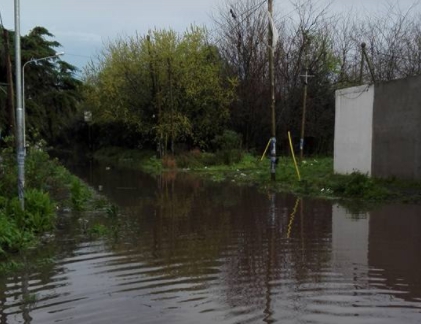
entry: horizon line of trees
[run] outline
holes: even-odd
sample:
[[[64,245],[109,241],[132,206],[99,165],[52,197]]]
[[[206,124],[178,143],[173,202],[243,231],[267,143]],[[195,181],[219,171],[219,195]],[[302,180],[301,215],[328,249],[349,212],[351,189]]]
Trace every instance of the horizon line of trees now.
[[[162,154],[195,147],[205,150],[217,149],[214,139],[229,131],[237,133],[242,139],[242,148],[262,151],[270,136],[270,95],[267,36],[268,22],[266,0],[232,0],[219,7],[214,15],[215,28],[211,30],[193,25],[182,34],[171,30],[151,30],[147,34],[121,37],[104,44],[103,50],[85,67],[83,85],[72,79],[72,66],[52,67],[53,62],[44,62],[54,78],[63,77],[73,86],[65,91],[57,85],[57,79],[42,89],[34,82],[28,93],[33,100],[27,101],[33,121],[37,123],[31,127],[51,142],[86,141],[90,127],[96,146],[118,145],[133,148],[155,148]],[[333,150],[335,107],[335,91],[341,88],[421,74],[421,17],[416,5],[403,12],[397,4],[390,4],[377,14],[370,16],[356,12],[339,15],[329,14],[329,6],[320,1],[296,0],[293,13],[282,15],[286,9],[277,4],[274,20],[279,36],[274,58],[275,66],[276,129],[281,151],[286,150],[287,131],[291,131],[295,139],[300,137],[305,74],[309,73],[306,124],[306,153],[330,154]],[[361,43],[365,43],[369,62],[362,62]],[[84,123],[83,111],[92,111],[92,121]],[[7,109],[1,109],[0,126],[4,124]],[[36,38],[45,42],[52,35],[47,32]],[[39,66],[38,80],[43,83],[44,67]],[[1,107],[6,101],[5,93],[0,93]],[[57,90],[55,96],[45,95],[53,88]],[[50,42],[47,48],[53,49],[58,43]],[[0,69],[5,71],[2,53]],[[38,108],[42,97],[44,110]]]

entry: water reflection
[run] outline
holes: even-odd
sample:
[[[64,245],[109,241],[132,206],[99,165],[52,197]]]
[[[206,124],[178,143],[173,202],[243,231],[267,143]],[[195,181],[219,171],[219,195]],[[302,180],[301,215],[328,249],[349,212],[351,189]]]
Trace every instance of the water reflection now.
[[[103,191],[120,209],[117,235],[113,238],[90,241],[77,230],[77,226],[59,236],[52,249],[57,261],[46,266],[32,267],[23,273],[0,279],[0,323],[134,323],[263,323],[418,323],[420,318],[421,296],[419,245],[420,206],[391,206],[361,215],[351,215],[342,207],[328,202],[258,191],[254,188],[205,182],[188,174],[167,174],[154,178],[130,170],[114,170],[99,166],[91,169],[84,167],[78,172],[95,187],[103,186]],[[69,225],[76,221],[71,217],[67,217]]]

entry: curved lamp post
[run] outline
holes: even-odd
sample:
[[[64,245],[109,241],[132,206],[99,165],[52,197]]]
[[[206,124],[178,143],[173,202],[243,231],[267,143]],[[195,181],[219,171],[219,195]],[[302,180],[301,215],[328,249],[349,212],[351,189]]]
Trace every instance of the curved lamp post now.
[[[25,119],[26,121],[25,98],[25,66],[31,63],[36,63],[40,61],[46,60],[57,57],[65,54],[63,53],[65,52],[59,52],[55,54],[54,55],[36,59],[33,58],[26,62],[22,67],[22,97],[23,123],[23,139],[24,153],[26,156],[26,126]]]

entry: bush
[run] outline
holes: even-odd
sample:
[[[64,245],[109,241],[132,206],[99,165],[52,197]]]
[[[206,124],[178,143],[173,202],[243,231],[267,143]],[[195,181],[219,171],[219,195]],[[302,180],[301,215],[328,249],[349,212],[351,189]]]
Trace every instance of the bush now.
[[[6,251],[17,250],[16,241],[19,235],[19,231],[15,223],[10,221],[6,216],[5,212],[0,210],[0,255],[4,254]]]
[[[332,186],[332,188],[335,193],[345,197],[354,198],[360,198],[372,200],[378,200],[387,198],[391,193],[385,188],[379,185],[377,185],[373,179],[359,172],[354,172],[347,176],[341,176],[342,180],[335,182]]]
[[[222,150],[222,151],[226,150],[239,149],[241,148],[242,138],[241,140],[241,135],[233,131],[229,130],[225,130],[222,135],[217,135],[213,141],[212,142],[215,146],[217,150]]]
[[[53,229],[55,222],[55,215],[54,206],[48,194],[36,189],[30,189],[25,192],[25,210],[22,210],[20,206],[20,201],[16,198],[11,199],[7,207],[6,212],[9,219],[12,219],[21,230],[38,234]]]
[[[82,183],[78,178],[74,177],[72,181],[70,190],[71,196],[71,201],[74,209],[78,211],[84,210],[86,204],[88,200],[91,196],[91,192]]]
[[[240,162],[243,156],[241,149],[241,144],[242,142],[241,135],[229,130],[225,130],[222,135],[216,136],[213,142],[217,150],[216,155],[216,164],[222,164],[229,165]]]

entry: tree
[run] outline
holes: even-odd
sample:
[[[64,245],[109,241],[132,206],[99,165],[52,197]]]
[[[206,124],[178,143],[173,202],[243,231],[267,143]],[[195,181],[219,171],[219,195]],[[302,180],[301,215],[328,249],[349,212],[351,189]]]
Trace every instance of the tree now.
[[[265,143],[269,137],[268,125],[270,125],[269,94],[268,55],[266,38],[267,32],[267,19],[266,8],[260,0],[247,0],[245,1],[231,1],[221,6],[217,15],[214,19],[216,26],[216,42],[223,59],[227,64],[227,73],[238,79],[238,85],[236,93],[237,100],[231,105],[231,127],[243,135],[245,148],[253,147],[261,138]]]
[[[234,82],[225,77],[222,72],[223,65],[216,48],[208,43],[206,29],[192,27],[181,35],[171,30],[155,30],[144,36],[136,35],[132,37],[120,38],[107,44],[96,62],[92,62],[85,70],[89,106],[93,107],[96,122],[104,124],[111,122],[125,124],[128,131],[139,133],[139,144],[158,142],[159,150],[167,151],[168,143],[178,142],[186,143],[204,148],[215,135],[220,132],[228,120],[229,113],[228,106],[232,98]],[[175,145],[171,144],[172,151]]]
[[[70,119],[72,115],[76,113],[78,105],[82,98],[82,94],[81,89],[82,83],[74,77],[75,67],[57,58],[27,64],[25,67],[25,96],[26,120],[26,134],[29,140],[38,140],[42,138],[49,142],[53,142]],[[60,43],[48,39],[54,37],[48,30],[42,27],[36,27],[27,34],[21,38],[22,46],[22,65],[32,59],[54,56],[56,52],[56,48],[60,47]],[[9,41],[12,45],[14,39],[13,32],[9,32]],[[0,82],[5,82],[2,78]]]
[[[286,14],[281,20],[275,14],[275,25],[279,32],[278,44],[275,50],[275,85],[277,132],[281,142],[286,139],[286,135],[289,130],[298,133],[300,128],[303,94],[303,76],[307,65],[314,78],[309,86],[309,103],[310,113],[307,118],[310,123],[309,132],[310,136],[333,136],[333,121],[332,114],[334,110],[333,92],[330,86],[334,80],[332,76],[336,67],[337,59],[330,47],[332,42],[330,31],[334,21],[328,16],[326,7],[317,7],[311,1],[296,1],[294,19]],[[267,48],[268,16],[263,2],[256,0],[239,1],[234,0],[219,9],[219,15],[215,19],[217,26],[217,42],[224,59],[230,66],[231,73],[238,78],[239,84],[237,93],[238,99],[233,105],[231,122],[234,129],[242,134],[247,148],[264,147],[270,136],[270,98]],[[311,39],[310,44],[305,41],[305,34]],[[329,132],[317,130],[322,129],[329,128]],[[282,12],[282,7],[278,6],[277,10]],[[317,90],[317,100],[313,99]],[[319,124],[327,122],[327,126]]]

